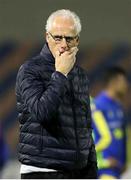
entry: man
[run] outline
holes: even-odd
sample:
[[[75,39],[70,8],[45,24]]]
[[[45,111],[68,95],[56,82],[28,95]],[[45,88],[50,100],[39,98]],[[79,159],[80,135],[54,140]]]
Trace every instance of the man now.
[[[17,105],[19,113],[20,128],[19,159],[22,164],[21,167],[21,177],[34,179],[41,178],[58,179],[67,178],[97,178],[97,168],[94,144],[92,137],[91,119],[89,95],[87,94],[88,90],[88,78],[86,72],[77,65],[76,56],[78,49],[79,39],[81,28],[80,18],[73,12],[63,9],[55,12],[50,15],[47,21],[46,28],[46,43],[39,55],[26,62],[21,67],[18,73],[16,84]]]
[[[124,70],[120,67],[118,67],[114,66],[107,69],[105,69],[106,74],[105,72],[104,78],[105,86],[104,90],[102,90],[98,96],[92,100],[92,106],[91,104],[93,123],[95,140],[98,162],[98,174],[100,179],[113,179],[120,178],[121,175],[125,169],[126,165],[126,146],[125,121],[122,107],[122,103],[126,94],[128,88],[128,84],[126,74]]]

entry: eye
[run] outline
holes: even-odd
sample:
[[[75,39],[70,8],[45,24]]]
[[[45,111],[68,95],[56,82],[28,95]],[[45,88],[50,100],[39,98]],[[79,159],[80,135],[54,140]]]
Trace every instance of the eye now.
[[[54,36],[55,41],[61,41],[63,37],[61,36]]]
[[[66,37],[66,41],[69,42],[73,41],[75,39],[72,37]]]

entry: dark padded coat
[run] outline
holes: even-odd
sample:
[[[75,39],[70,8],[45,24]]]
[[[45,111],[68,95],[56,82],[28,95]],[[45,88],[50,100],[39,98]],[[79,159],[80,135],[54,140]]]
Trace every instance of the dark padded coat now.
[[[88,78],[86,72],[76,64],[66,78],[62,73],[55,71],[55,60],[52,55],[46,43],[41,52],[38,56],[31,59],[23,64],[20,68],[17,76],[16,85],[17,106],[19,114],[20,130],[19,153],[19,159],[22,164],[33,165],[39,167],[67,170],[78,169],[85,167],[89,161],[92,162],[96,162],[94,143],[92,138],[91,117],[89,97],[88,88]]]

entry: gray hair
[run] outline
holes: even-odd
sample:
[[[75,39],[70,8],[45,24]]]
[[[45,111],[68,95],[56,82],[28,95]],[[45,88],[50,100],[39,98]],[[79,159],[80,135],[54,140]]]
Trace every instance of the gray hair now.
[[[48,17],[45,28],[48,33],[51,29],[53,22],[54,18],[60,16],[67,18],[72,18],[72,19],[74,22],[74,26],[77,32],[78,35],[81,31],[81,27],[82,29],[81,24],[80,18],[76,15],[77,14],[67,9],[60,9],[62,10],[58,10],[54,12]]]

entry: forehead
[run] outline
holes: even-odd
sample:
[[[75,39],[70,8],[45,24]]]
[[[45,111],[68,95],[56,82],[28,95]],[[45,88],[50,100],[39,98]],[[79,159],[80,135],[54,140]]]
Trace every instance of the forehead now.
[[[57,16],[59,17],[55,17],[52,24],[51,31],[51,32],[56,33],[62,35],[72,35],[76,34],[76,30],[73,19],[71,18],[63,17]]]
[[[120,83],[124,82],[122,83],[128,83],[128,81],[126,77],[124,75],[120,74],[118,75],[114,78],[116,83],[120,84]]]

